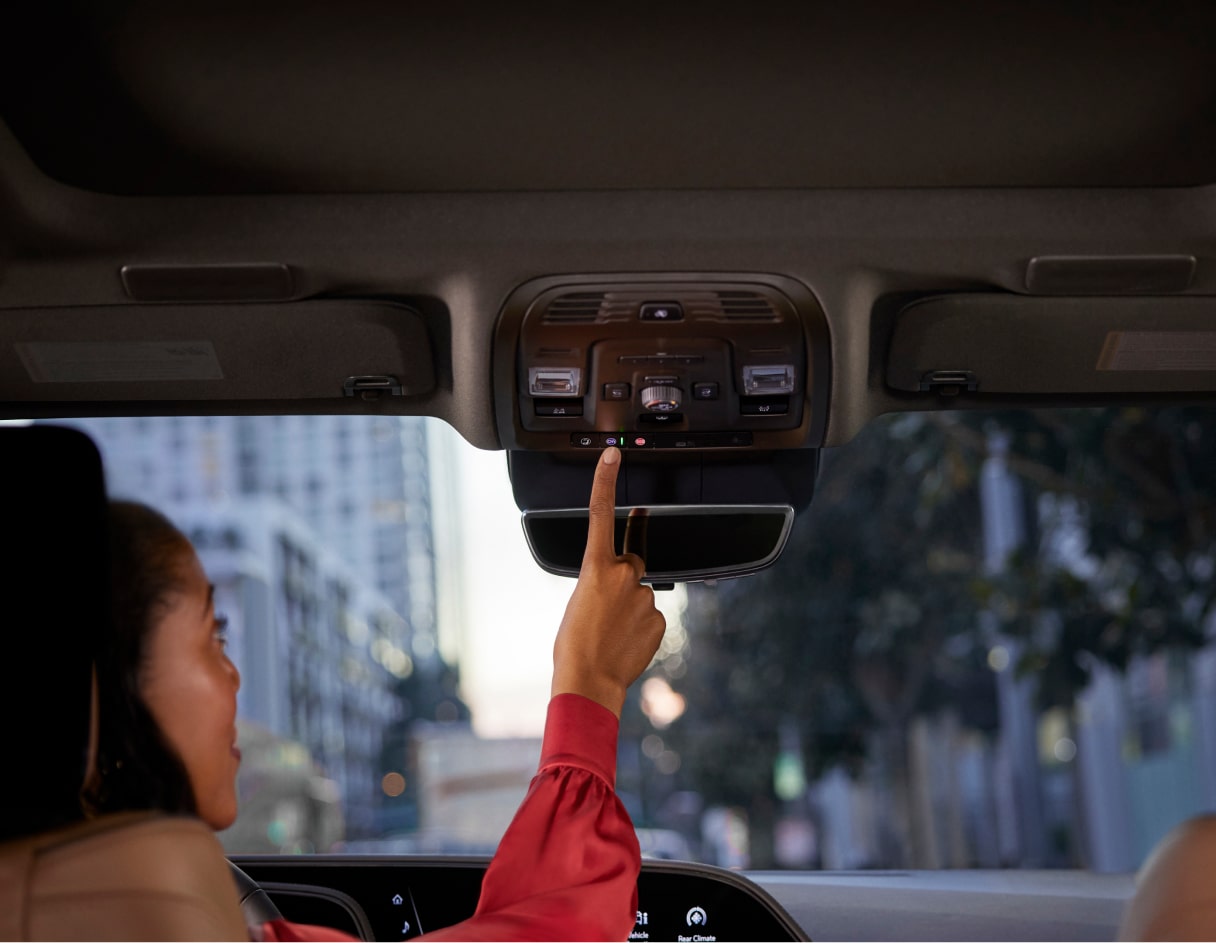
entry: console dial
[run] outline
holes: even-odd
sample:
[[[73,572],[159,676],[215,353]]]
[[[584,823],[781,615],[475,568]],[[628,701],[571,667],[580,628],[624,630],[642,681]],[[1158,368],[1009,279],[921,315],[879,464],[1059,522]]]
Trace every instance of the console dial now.
[[[681,403],[682,391],[677,387],[670,385],[653,385],[644,388],[641,392],[642,407],[648,411],[661,413],[674,412],[679,409]]]

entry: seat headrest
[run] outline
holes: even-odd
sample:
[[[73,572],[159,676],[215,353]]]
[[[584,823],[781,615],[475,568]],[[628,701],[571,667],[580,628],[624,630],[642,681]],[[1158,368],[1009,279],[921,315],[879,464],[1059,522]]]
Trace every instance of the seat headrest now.
[[[89,438],[77,430],[50,426],[0,427],[0,499],[6,506],[1,514],[5,564],[0,570],[4,597],[13,608],[4,616],[6,657],[0,663],[0,714],[3,718],[7,775],[0,779],[0,840],[50,829],[80,817],[79,791],[87,763],[92,667],[97,641],[105,632],[110,618],[106,495],[100,455]]]

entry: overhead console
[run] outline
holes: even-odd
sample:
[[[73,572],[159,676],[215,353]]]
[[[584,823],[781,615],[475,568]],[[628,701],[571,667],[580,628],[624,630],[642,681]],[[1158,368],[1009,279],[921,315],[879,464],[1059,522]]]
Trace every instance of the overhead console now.
[[[495,402],[500,404],[496,422],[506,448],[562,452],[597,450],[614,445],[629,451],[667,452],[773,450],[821,446],[827,414],[829,356],[826,320],[813,294],[793,279],[769,275],[646,275],[558,276],[529,281],[514,292],[504,306],[495,339]]]
[[[801,283],[780,276],[745,274],[551,276],[522,284],[506,301],[495,336],[494,385],[499,435],[507,450],[513,491],[533,555],[546,571],[575,575],[587,536],[587,507],[596,457],[607,446],[625,450],[615,497],[622,535],[630,507],[655,512],[647,530],[645,581],[656,584],[744,575],[772,564],[785,544],[793,515],[811,501],[828,409],[830,355],[826,319],[814,296]]]

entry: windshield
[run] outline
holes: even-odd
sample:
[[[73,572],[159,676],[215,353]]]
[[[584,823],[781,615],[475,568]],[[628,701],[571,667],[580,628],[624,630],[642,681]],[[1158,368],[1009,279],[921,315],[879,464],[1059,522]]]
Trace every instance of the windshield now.
[[[684,586],[657,594],[669,627],[655,662],[631,692],[622,717],[617,787],[649,856],[692,859],[734,868],[1079,867],[1102,871],[1132,871],[1171,825],[1216,803],[1216,662],[1211,645],[1216,534],[1216,417],[1208,410],[1176,408],[905,414],[874,421],[852,444],[825,452],[816,495],[776,566],[752,577]],[[241,816],[220,838],[230,853],[486,853],[493,850],[535,771],[548,692],[553,637],[574,581],[542,573],[528,555],[501,453],[479,452],[438,420],[385,417],[275,416],[64,420],[89,432],[102,449],[111,496],[141,499],[165,512],[194,542],[229,624],[229,652],[240,670]]]

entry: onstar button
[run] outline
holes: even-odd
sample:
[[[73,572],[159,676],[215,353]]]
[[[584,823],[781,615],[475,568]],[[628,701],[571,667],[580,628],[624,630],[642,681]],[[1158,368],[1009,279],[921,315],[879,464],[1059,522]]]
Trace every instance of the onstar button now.
[[[647,443],[646,437],[639,436],[634,439],[634,445],[638,447],[644,447]]]

